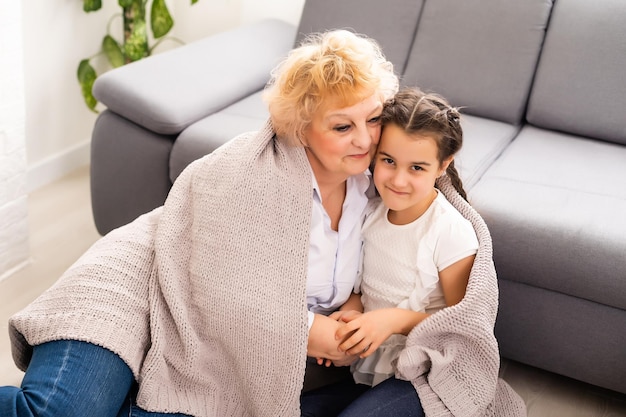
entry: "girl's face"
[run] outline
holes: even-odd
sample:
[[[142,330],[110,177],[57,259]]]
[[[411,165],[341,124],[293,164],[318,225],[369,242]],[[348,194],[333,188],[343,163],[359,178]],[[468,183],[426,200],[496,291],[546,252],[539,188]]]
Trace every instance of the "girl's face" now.
[[[378,191],[386,206],[390,209],[388,220],[395,224],[408,224],[422,215],[428,208],[437,195],[434,187],[435,181],[445,170],[452,159],[447,160],[441,165],[437,158],[438,146],[434,136],[430,134],[407,134],[398,126],[391,124],[385,126],[375,158],[374,181]]]
[[[379,139],[381,130],[380,117],[382,106],[381,99],[377,96],[370,97],[352,106],[340,108],[334,106],[330,106],[314,115],[313,119],[305,131],[303,142],[306,148],[308,158],[318,182],[329,182],[344,181],[350,176],[364,172],[369,166]]]

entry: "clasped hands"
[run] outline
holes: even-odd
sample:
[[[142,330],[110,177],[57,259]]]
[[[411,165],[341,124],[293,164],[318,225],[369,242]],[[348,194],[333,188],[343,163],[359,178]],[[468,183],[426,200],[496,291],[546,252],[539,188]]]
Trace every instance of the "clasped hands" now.
[[[316,315],[314,323],[311,329],[309,340],[309,356],[317,357],[317,363],[329,367],[332,363],[336,366],[348,366],[358,359],[368,357],[394,332],[391,325],[393,312],[389,309],[383,309],[362,313],[356,310],[342,311],[337,311],[328,316]]]

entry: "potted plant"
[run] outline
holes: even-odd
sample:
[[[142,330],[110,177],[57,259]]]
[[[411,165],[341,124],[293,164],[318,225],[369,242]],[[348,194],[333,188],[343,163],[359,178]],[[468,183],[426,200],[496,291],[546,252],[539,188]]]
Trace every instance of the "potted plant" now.
[[[123,28],[123,41],[118,41],[110,33],[111,20],[118,15],[111,18],[107,27],[107,33],[103,38],[100,52],[92,57],[81,60],[78,67],[77,75],[85,102],[89,109],[96,112],[97,101],[92,93],[92,87],[98,75],[91,63],[92,59],[101,54],[105,55],[110,66],[114,68],[139,60],[150,55],[158,44],[163,40],[175,23],[167,7],[165,0],[117,0],[122,10]],[[102,8],[102,0],[83,0],[83,11],[88,12],[93,12]],[[153,46],[149,46],[148,26],[150,27],[153,37],[156,41]],[[150,21],[146,23],[146,10],[150,6]],[[199,0],[191,0],[191,5],[195,4]]]

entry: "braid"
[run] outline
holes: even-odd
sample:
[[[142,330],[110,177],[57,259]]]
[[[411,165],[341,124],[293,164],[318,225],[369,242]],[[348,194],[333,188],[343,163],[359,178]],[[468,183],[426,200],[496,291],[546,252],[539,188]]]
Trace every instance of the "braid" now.
[[[467,201],[467,195],[465,191],[460,177],[457,170],[454,165],[454,160],[452,160],[447,169],[446,174],[450,179],[453,186],[461,196],[465,200]]]

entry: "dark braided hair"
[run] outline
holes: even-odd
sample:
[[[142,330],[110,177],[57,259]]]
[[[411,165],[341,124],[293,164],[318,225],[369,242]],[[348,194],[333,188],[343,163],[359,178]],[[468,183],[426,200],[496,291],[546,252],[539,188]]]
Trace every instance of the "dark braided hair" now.
[[[383,127],[388,124],[393,124],[401,128],[408,134],[425,133],[433,135],[437,141],[438,151],[438,160],[441,165],[445,160],[456,154],[460,150],[463,140],[463,134],[460,121],[460,114],[457,108],[451,107],[443,97],[432,93],[427,94],[416,88],[404,88],[391,99],[385,103],[381,116]],[[467,197],[453,159],[446,171],[454,187],[466,201]]]

